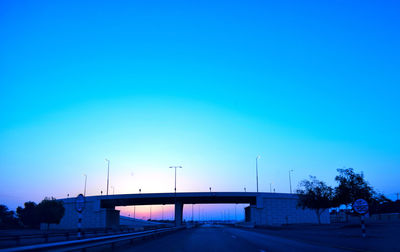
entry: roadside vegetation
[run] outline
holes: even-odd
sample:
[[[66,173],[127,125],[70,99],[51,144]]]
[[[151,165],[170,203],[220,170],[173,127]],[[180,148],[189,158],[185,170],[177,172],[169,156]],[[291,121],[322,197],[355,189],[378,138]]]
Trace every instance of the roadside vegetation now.
[[[372,186],[365,180],[363,173],[356,173],[353,168],[348,168],[346,169],[337,169],[338,175],[334,178],[338,185],[334,187],[329,186],[324,182],[311,175],[309,180],[303,180],[300,184],[299,188],[297,192],[299,196],[298,206],[300,207],[314,210],[320,223],[320,217],[323,212],[333,208],[339,209],[340,207],[347,214],[351,215],[355,214],[352,208],[352,203],[358,199],[363,199],[367,201],[369,205],[369,214],[388,213],[400,213],[400,200],[394,201],[389,199],[382,194],[376,192]]]
[[[8,207],[4,205],[0,205],[0,228],[39,228],[41,223],[45,223],[49,225],[55,223],[53,224],[58,224],[65,213],[65,209],[61,201],[58,201],[54,198],[47,198],[47,197],[38,204],[30,201],[24,203],[24,207],[18,207],[15,212],[8,209]]]

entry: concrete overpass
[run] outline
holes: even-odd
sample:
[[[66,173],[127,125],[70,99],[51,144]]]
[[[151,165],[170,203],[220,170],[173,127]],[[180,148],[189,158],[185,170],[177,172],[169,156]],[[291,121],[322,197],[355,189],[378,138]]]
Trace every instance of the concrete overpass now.
[[[156,205],[171,204],[175,205],[175,221],[176,225],[181,225],[182,221],[183,209],[184,204],[196,204],[241,203],[250,204],[245,210],[246,221],[259,225],[277,225],[293,223],[316,223],[317,219],[314,211],[306,209],[297,208],[297,194],[275,193],[235,192],[185,192],[181,193],[157,193],[125,194],[102,196],[92,196],[86,197],[86,207],[83,213],[83,226],[93,228],[119,226],[119,211],[114,208],[120,206],[145,205]],[[75,198],[62,199],[66,210],[65,215],[59,224],[54,228],[72,228],[71,223],[75,226],[74,219],[78,218],[75,209]],[[329,223],[329,215],[326,213],[321,216],[322,223]]]

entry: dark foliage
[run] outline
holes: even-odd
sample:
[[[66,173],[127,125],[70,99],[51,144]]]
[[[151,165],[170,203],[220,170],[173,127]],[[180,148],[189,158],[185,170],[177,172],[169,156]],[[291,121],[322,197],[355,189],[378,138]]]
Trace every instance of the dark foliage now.
[[[40,222],[39,213],[37,208],[37,204],[33,202],[25,202],[24,204],[24,208],[20,207],[17,208],[17,215],[20,220],[22,223],[24,225],[31,228],[38,228],[40,224]]]
[[[321,214],[327,209],[331,208],[334,204],[333,197],[334,197],[332,188],[328,186],[323,182],[316,179],[316,177],[310,176],[310,180],[304,180],[300,183],[300,187],[297,191],[299,197],[298,204],[299,207],[311,209],[315,211],[318,219],[319,224],[321,223],[320,218]]]
[[[19,225],[18,220],[15,216],[15,212],[14,211],[10,211],[7,206],[3,205],[0,205],[0,228],[9,228],[18,227]]]
[[[24,204],[24,208],[20,207],[17,208],[17,214],[22,223],[26,226],[32,228],[38,228],[40,225],[40,223],[45,223],[49,224],[54,223],[58,224],[64,215],[65,209],[61,201],[57,201],[56,199],[52,198],[46,198],[37,205],[36,203],[32,202],[27,202]]]
[[[364,178],[363,173],[359,174],[355,173],[353,168],[349,168],[345,169],[337,169],[339,175],[334,179],[339,183],[335,190],[335,200],[337,205],[343,205],[350,206],[354,201],[358,199],[362,199],[366,200],[369,204],[373,202],[373,200],[380,196],[376,194],[376,193],[366,180]]]
[[[38,204],[37,208],[39,213],[40,218],[40,222],[43,223],[51,224],[59,224],[59,223],[65,212],[65,209],[61,201],[58,201],[54,198],[45,198],[42,202]]]

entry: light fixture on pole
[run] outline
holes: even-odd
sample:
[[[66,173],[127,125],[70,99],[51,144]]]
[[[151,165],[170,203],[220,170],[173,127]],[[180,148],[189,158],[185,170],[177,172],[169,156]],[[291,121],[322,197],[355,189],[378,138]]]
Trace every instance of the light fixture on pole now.
[[[86,188],[87,180],[87,176],[88,175],[84,174],[85,178],[84,191],[84,196],[86,196]]]
[[[292,189],[291,180],[291,172],[293,172],[293,170],[289,170],[289,179],[290,189],[290,193],[292,193]]]
[[[176,193],[177,190],[176,185],[176,169],[178,168],[182,168],[182,166],[172,166],[168,167],[171,168],[175,169],[175,183],[174,192]]]
[[[109,173],[110,159],[109,161],[106,157],[105,161],[108,163],[107,170],[107,188],[106,193],[108,196],[109,186]]]
[[[258,181],[258,160],[260,157],[260,156],[259,154],[256,158],[256,180],[257,190],[257,194],[259,192]]]

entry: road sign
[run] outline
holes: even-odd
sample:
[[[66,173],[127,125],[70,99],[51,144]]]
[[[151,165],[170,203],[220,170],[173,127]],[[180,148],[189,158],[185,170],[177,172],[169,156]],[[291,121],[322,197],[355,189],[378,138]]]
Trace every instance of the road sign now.
[[[78,213],[82,213],[85,207],[85,197],[81,194],[79,194],[76,199],[75,204],[75,208]]]
[[[355,212],[361,215],[365,215],[368,211],[368,203],[363,199],[360,199],[356,200],[353,204],[353,208]]]

